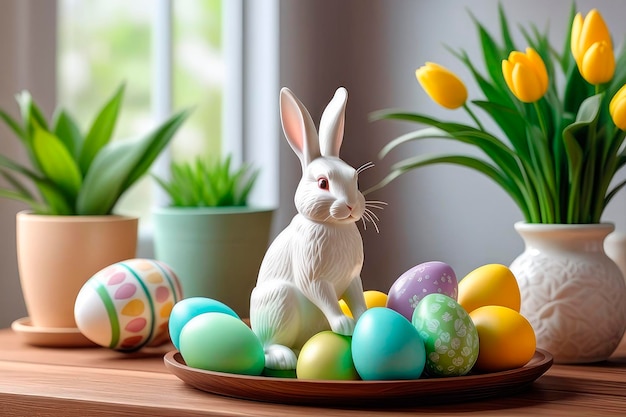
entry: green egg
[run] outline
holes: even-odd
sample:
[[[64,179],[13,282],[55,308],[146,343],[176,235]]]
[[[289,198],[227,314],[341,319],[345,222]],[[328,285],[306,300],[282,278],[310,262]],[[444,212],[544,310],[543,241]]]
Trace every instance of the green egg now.
[[[419,302],[412,316],[412,323],[418,331],[424,342],[426,351],[426,359],[425,370],[428,375],[437,377],[454,376],[461,376],[467,374],[472,368],[477,360],[479,347],[478,332],[467,312],[452,298],[443,294],[434,293],[426,296]]]
[[[187,365],[191,367],[206,370],[248,375],[260,375],[264,368],[265,363],[263,347],[257,337],[247,325],[239,319],[228,314],[213,312],[200,314],[188,321],[182,329],[179,342],[181,354]]]

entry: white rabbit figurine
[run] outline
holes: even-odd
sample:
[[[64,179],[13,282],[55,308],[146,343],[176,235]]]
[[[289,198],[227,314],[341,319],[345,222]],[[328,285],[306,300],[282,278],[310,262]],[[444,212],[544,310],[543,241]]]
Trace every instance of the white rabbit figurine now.
[[[264,345],[266,368],[282,370],[296,369],[298,351],[308,339],[318,332],[329,329],[342,335],[352,335],[356,321],[366,309],[360,275],[364,258],[362,239],[355,222],[362,218],[365,210],[365,198],[358,189],[358,171],[339,158],[340,147],[343,139],[347,90],[341,86],[323,112],[319,128],[319,137],[309,112],[289,89],[283,88],[280,93],[280,107],[282,126],[288,142],[301,161],[302,175],[294,199],[298,213],[270,246],[261,265],[256,286],[251,294],[250,317],[251,328]],[[341,298],[345,300],[355,319],[344,315],[337,301]]]

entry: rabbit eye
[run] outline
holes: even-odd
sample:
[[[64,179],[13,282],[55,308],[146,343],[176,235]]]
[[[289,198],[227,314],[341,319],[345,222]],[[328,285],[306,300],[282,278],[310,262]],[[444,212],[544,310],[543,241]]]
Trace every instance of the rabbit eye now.
[[[327,179],[322,177],[318,179],[318,186],[320,189],[327,190],[329,189],[329,184]]]

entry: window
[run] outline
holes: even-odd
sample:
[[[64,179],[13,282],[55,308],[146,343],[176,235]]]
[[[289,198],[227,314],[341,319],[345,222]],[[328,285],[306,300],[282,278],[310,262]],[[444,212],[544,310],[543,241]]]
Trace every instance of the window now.
[[[219,155],[221,144],[224,74],[224,54],[222,30],[222,0],[134,0],[93,0],[88,2],[77,0],[58,0],[58,101],[73,114],[80,125],[85,126],[90,123],[95,111],[114,91],[120,83],[125,83],[125,96],[114,138],[124,138],[148,131],[157,120],[166,118],[173,111],[193,106],[194,111],[173,141],[168,156],[156,166],[162,171],[168,167],[168,160],[185,160],[201,156]],[[147,217],[158,193],[151,177],[146,177],[119,202],[118,211]]]
[[[278,207],[279,191],[276,186],[279,174],[278,149],[280,126],[278,118],[278,0],[136,0],[131,2],[126,0],[58,0],[58,101],[75,116],[82,127],[91,122],[94,110],[106,100],[121,82],[126,82],[125,98],[114,137],[123,138],[149,130],[156,120],[162,120],[173,111],[192,106],[196,109],[178,133],[168,153],[155,164],[154,174],[165,176],[170,161],[190,158],[200,155],[231,154],[235,163],[247,162],[260,169],[260,175],[248,202],[254,206]],[[116,207],[117,212],[141,217],[139,256],[152,256],[150,213],[152,206],[166,204],[167,198],[147,175],[125,195]]]

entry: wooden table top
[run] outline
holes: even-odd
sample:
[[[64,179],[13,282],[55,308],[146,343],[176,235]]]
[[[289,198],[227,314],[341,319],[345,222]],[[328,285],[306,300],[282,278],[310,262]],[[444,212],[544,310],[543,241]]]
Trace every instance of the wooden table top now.
[[[339,408],[326,408],[282,405],[234,399],[210,394],[190,387],[168,371],[163,364],[163,355],[173,349],[171,344],[131,354],[123,354],[103,348],[82,348],[70,349],[34,347],[24,344],[12,330],[4,329],[0,331],[0,416],[101,416],[122,415],[145,416],[205,416],[210,415],[233,416],[355,416],[446,415],[459,413],[484,416],[557,415],[577,416],[626,415],[626,342],[623,342],[609,361],[591,365],[555,365],[523,393],[505,397],[450,405],[395,407],[391,404],[386,408],[375,409]]]

